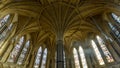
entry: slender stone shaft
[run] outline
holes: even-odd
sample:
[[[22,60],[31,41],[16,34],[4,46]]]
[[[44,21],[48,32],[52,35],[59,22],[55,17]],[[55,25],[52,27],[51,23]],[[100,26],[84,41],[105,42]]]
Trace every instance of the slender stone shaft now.
[[[58,40],[57,43],[57,68],[64,68],[64,63],[63,50],[63,41],[62,40]]]

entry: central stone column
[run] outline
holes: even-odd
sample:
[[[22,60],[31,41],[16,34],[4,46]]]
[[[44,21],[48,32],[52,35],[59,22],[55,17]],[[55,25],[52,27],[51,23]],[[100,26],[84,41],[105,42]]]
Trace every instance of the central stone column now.
[[[64,50],[63,47],[63,41],[62,40],[58,40],[57,43],[57,66],[56,64],[57,68],[64,68],[64,63],[63,50]]]

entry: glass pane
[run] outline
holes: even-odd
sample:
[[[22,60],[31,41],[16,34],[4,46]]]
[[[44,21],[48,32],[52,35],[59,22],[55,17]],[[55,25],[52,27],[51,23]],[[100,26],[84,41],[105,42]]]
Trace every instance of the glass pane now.
[[[75,68],[80,68],[79,60],[77,52],[77,51],[74,47],[73,52],[75,65]]]
[[[38,50],[35,61],[34,66],[34,68],[39,68],[40,61],[42,52],[42,48],[40,47]]]
[[[44,50],[42,61],[41,68],[45,68],[46,64],[47,56],[47,49],[45,49],[45,52]]]
[[[88,68],[85,56],[84,52],[82,47],[80,45],[79,50],[80,55],[83,68]]]
[[[91,43],[95,53],[100,64],[100,65],[104,65],[105,63],[104,62],[98,49],[97,46],[93,40],[92,39]]]
[[[110,23],[108,23],[111,29],[113,28],[113,25]]]
[[[15,47],[14,46],[12,53],[11,51],[10,55],[8,59],[8,62],[15,62],[16,61],[21,48],[24,40],[24,37],[22,36],[19,41],[19,42],[22,41],[21,43],[17,43]]]
[[[8,26],[3,26],[5,27],[1,30],[0,31],[0,40],[5,39],[3,38],[8,37],[10,31],[11,31],[13,24],[12,23]]]
[[[118,21],[116,22],[120,24],[120,16],[119,18],[116,14],[112,13],[112,18],[113,16],[114,20]]]
[[[18,60],[17,64],[22,64],[25,58],[29,47],[30,41],[27,41],[24,47]]]
[[[113,62],[114,61],[111,54],[110,53],[105,45],[105,44],[102,39],[98,36],[97,37],[98,43],[99,43],[101,48],[104,53],[105,56],[108,61],[109,62]]]
[[[10,17],[9,13],[8,15],[7,15],[3,18],[0,20],[0,28],[7,23],[7,22]]]
[[[119,29],[115,24],[114,26],[110,23],[108,23],[110,27],[117,37],[119,36],[120,32],[119,33]]]

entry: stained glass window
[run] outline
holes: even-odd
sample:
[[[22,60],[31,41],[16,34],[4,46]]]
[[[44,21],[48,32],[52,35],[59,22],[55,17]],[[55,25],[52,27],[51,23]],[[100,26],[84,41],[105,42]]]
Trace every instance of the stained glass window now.
[[[83,68],[88,68],[85,56],[84,52],[82,47],[80,45],[79,50],[80,55]]]
[[[44,51],[42,61],[41,68],[45,68],[46,64],[47,56],[47,47]]]
[[[105,44],[102,39],[98,36],[96,37],[98,41],[98,43],[99,43],[102,50],[105,56],[108,61],[109,62],[113,62],[114,61],[111,54],[110,53],[105,45]]]
[[[4,29],[5,30],[1,32],[3,33],[0,34],[0,39],[3,39],[8,33],[11,29],[13,25],[12,22],[9,26]]]
[[[118,21],[116,22],[120,24],[120,16],[119,18],[116,14],[112,13],[112,18],[113,16],[114,20]]]
[[[1,28],[7,23],[9,18],[10,18],[10,15],[9,14],[7,15],[3,18],[0,20],[0,28]]]
[[[79,60],[77,52],[77,51],[74,47],[73,52],[75,65],[75,68],[80,68]]]
[[[34,68],[39,68],[40,61],[42,52],[42,48],[41,46],[38,50],[35,61],[34,66]]]
[[[3,18],[0,20],[0,40],[4,39],[7,34],[11,29],[13,24],[12,23],[8,26],[5,24],[7,23],[10,16],[9,14],[7,15]]]
[[[2,47],[3,42],[4,44],[3,40],[4,40],[8,37],[9,37],[10,32],[12,28],[13,24],[12,23],[7,27],[9,28],[7,28],[1,33],[0,34],[0,47]]]
[[[114,33],[118,38],[119,40],[120,38],[120,33],[119,29],[115,24],[114,26],[110,23],[108,23],[110,27]]]
[[[17,64],[22,64],[25,58],[28,51],[29,45],[30,47],[30,41],[27,41],[23,49],[22,50],[22,51],[19,58],[17,62]]]
[[[100,65],[104,65],[105,63],[104,64],[103,58],[102,58],[97,46],[93,40],[91,40],[91,43],[95,53]]]
[[[13,50],[10,54],[9,59],[8,57],[8,62],[15,62],[16,61],[21,48],[23,45],[24,40],[24,36],[22,36],[19,41],[16,45]]]

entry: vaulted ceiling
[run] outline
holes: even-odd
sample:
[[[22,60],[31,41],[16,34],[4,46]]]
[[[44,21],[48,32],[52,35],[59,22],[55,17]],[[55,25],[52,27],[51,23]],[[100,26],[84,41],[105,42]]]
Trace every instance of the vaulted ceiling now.
[[[99,19],[100,18],[101,20],[105,19],[106,14],[111,13],[109,12],[114,12],[118,14],[120,10],[116,7],[120,5],[118,3],[117,5],[115,4],[120,1],[114,0],[116,1],[112,0],[1,0],[0,3],[0,18],[7,14],[15,14],[16,16],[16,20],[17,26],[15,36],[17,35],[21,35],[30,34],[32,39],[32,44],[33,42],[34,47],[38,47],[41,45],[45,46],[46,47],[52,51],[54,51],[56,47],[56,41],[59,40],[63,40],[66,50],[68,50],[72,47],[70,46],[73,41],[84,41],[90,37],[94,36],[101,33],[92,19],[93,18]],[[104,28],[106,27],[105,23],[99,22],[95,22],[97,23]]]

